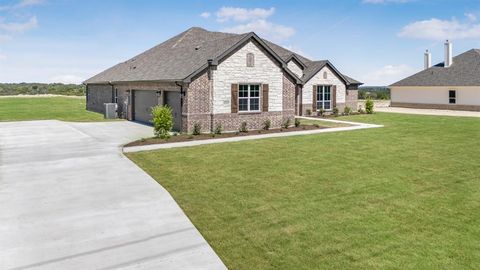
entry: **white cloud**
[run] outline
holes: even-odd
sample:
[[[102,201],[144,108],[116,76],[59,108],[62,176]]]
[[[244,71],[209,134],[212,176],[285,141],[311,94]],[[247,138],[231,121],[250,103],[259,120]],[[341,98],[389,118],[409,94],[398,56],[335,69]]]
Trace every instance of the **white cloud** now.
[[[0,61],[5,60],[7,57],[5,54],[0,53]]]
[[[52,83],[56,83],[73,84],[80,84],[85,80],[81,77],[76,75],[66,74],[64,75],[60,75],[52,77],[49,81]]]
[[[413,1],[411,0],[363,0],[362,3],[369,4],[379,4],[396,3],[405,3]]]
[[[45,1],[42,0],[22,0],[17,3],[18,4],[6,6],[0,6],[0,11],[9,10],[19,9],[31,6],[33,6],[41,4]]]
[[[204,18],[209,18],[211,15],[212,14],[208,12],[204,12],[199,15]]]
[[[476,17],[467,15],[467,22],[460,22],[454,18],[450,20],[442,20],[435,18],[411,23],[403,27],[398,36],[402,37],[420,39],[436,40],[455,39],[480,38],[480,24],[475,24],[473,19],[477,20]]]
[[[0,34],[0,44],[4,42],[10,41],[12,38],[12,37],[8,35],[4,35]]]
[[[284,25],[275,24],[266,20],[261,19],[253,21],[243,24],[242,24],[231,27],[224,28],[223,31],[227,32],[236,33],[244,33],[252,31],[263,37],[270,38],[277,41],[287,39],[293,35],[295,31],[292,27],[282,26]]]
[[[256,8],[250,9],[234,7],[222,7],[216,14],[217,20],[221,22],[225,22],[231,20],[239,22],[252,21],[254,20],[265,19],[269,17],[274,14],[276,8],[272,7],[270,9]]]
[[[11,23],[4,22],[0,20],[0,30],[3,30],[7,32],[16,33],[22,33],[38,26],[38,21],[35,15],[28,20],[28,21],[20,23],[17,22]]]
[[[472,13],[465,13],[466,18],[471,22],[475,22],[477,19],[476,15]]]
[[[387,65],[383,67],[373,71],[369,72],[362,78],[366,85],[384,86],[389,85],[406,77],[413,74],[416,70],[411,67],[402,63],[401,65]]]

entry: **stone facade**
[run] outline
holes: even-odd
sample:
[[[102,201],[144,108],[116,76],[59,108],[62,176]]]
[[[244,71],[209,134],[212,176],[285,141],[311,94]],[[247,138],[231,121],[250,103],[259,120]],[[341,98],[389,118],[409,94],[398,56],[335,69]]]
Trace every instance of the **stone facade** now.
[[[107,84],[97,84],[95,85],[87,85],[86,90],[86,108],[87,110],[103,114],[105,112],[105,108],[104,103],[112,103],[114,100],[112,86]]]
[[[293,60],[290,60],[287,64],[287,68],[300,78],[303,76],[303,71],[301,67]]]
[[[249,42],[218,65],[216,69],[212,71],[213,89],[213,111],[215,114],[230,113],[231,109],[231,84],[251,83],[252,84],[269,84],[269,111],[282,111],[282,84],[283,72],[280,66],[257,44],[251,41]],[[246,56],[249,52],[254,54],[254,67],[247,67],[246,62]]]
[[[313,85],[337,85],[337,95],[336,100],[337,104],[340,103],[345,103],[346,91],[346,86],[344,82],[339,78],[335,74],[328,66],[323,68],[308,81],[303,87],[303,104],[312,104],[312,93]],[[324,72],[327,72],[327,77],[328,78],[324,79]]]

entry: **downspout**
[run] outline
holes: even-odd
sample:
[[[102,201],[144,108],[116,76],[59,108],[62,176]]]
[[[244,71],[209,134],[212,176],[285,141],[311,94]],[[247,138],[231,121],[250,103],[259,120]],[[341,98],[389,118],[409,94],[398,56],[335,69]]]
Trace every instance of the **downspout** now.
[[[111,81],[108,81],[108,83],[111,87],[112,94],[112,98],[111,102],[114,103],[114,94],[115,94],[114,90],[114,86]]]
[[[211,82],[212,80],[212,72],[213,64],[212,66],[213,60],[214,59],[208,59],[208,75],[207,73],[209,84],[210,104],[209,103],[210,109],[210,127],[211,133],[214,133],[214,122],[213,103],[213,86]]]
[[[182,124],[183,118],[183,104],[184,94],[183,87],[183,83],[181,84],[178,83],[178,81],[175,81],[175,85],[180,87],[180,104],[181,114],[180,118],[181,120],[180,131],[182,130],[183,122]]]

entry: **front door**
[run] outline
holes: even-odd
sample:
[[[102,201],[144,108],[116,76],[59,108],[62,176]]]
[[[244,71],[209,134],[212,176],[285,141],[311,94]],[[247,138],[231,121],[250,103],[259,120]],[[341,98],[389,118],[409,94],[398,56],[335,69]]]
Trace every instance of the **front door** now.
[[[331,107],[332,102],[331,97],[332,97],[331,92],[331,86],[325,85],[319,85],[317,89],[317,108],[318,110],[323,109],[323,110],[328,111],[332,109],[332,105]]]

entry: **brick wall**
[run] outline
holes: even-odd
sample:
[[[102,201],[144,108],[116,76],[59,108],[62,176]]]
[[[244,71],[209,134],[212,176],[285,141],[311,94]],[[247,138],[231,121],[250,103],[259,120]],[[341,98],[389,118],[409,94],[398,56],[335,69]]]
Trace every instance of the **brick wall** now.
[[[350,107],[352,110],[356,111],[358,108],[358,90],[347,90],[346,101],[346,106]]]
[[[186,132],[191,132],[195,123],[199,123],[201,126],[201,131],[207,133],[211,131],[211,115],[212,111],[211,90],[212,86],[207,71],[191,82],[187,89],[182,110],[182,129]]]
[[[86,105],[86,109],[90,111],[101,113],[103,114],[105,110],[104,103],[112,103],[112,86],[108,85],[100,84],[96,85],[92,84],[93,85],[87,85],[87,95],[86,97],[87,101]]]
[[[451,110],[473,111],[480,111],[480,105],[470,105],[448,104],[431,104],[413,103],[391,102],[391,107],[403,107],[408,108],[429,109]]]

